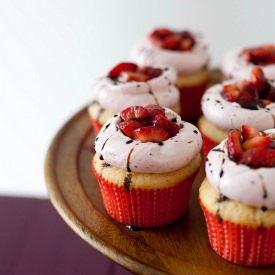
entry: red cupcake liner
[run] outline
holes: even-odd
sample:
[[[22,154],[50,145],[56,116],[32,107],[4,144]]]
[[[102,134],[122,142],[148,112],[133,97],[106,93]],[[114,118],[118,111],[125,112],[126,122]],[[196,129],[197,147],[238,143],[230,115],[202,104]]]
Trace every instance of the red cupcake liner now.
[[[212,149],[220,143],[218,143],[212,140],[207,136],[200,130],[201,134],[203,138],[202,150],[204,159],[206,159],[206,158],[208,154],[211,150]]]
[[[198,119],[201,115],[201,99],[207,87],[208,82],[206,82],[201,85],[192,87],[178,87],[180,92],[181,115],[182,120],[190,122],[196,124],[196,123]]]
[[[197,173],[194,174],[187,179],[172,187],[157,189],[140,189],[130,188],[128,189],[123,186],[119,186],[105,179],[95,171],[93,166],[93,170],[98,180],[104,204],[108,214],[115,220],[120,223],[129,226],[140,228],[155,228],[167,225],[175,221],[181,217],[187,209],[193,182]]]
[[[102,127],[102,125],[96,120],[91,118],[91,122],[94,130],[95,135],[97,135]]]
[[[258,228],[240,225],[232,222],[221,220],[218,216],[211,213],[202,205],[201,205],[205,217],[209,240],[212,247],[215,252],[226,260],[239,265],[248,266],[266,266],[275,264],[275,226],[267,228],[263,227],[258,227]]]

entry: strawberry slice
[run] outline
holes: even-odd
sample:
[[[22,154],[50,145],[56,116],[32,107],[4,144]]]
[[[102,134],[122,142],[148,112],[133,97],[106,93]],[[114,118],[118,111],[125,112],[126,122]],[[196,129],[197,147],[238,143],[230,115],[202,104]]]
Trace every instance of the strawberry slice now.
[[[249,81],[256,89],[259,93],[263,90],[266,83],[266,80],[263,71],[260,67],[256,67],[251,70],[250,80]]]
[[[159,106],[155,104],[150,104],[144,107],[148,110],[149,113],[149,115],[151,118],[155,118],[156,115],[161,115],[165,117],[165,111]]]
[[[229,158],[232,160],[237,160],[241,155],[243,151],[241,142],[242,140],[241,131],[238,129],[234,129],[230,131],[228,135],[228,139],[227,143]]]
[[[163,129],[158,127],[152,126],[148,126],[146,127],[142,127],[135,130],[132,133],[133,138],[140,140],[142,142],[161,142],[166,140],[170,138],[170,135]]]
[[[126,120],[135,119],[144,118],[150,115],[149,114],[148,110],[145,107],[141,106],[132,106],[127,108],[121,112],[120,117],[122,120],[122,121]]]
[[[171,137],[175,136],[179,131],[180,130],[180,126],[170,120],[169,120],[165,117],[161,115],[156,115],[154,120],[153,121],[153,126],[155,126],[159,127],[163,129],[167,132],[168,132]]]
[[[242,125],[242,136],[244,140],[245,141],[254,137],[259,136],[260,136],[260,135],[259,131],[255,128],[245,125]]]
[[[238,161],[239,164],[246,164],[255,167],[275,167],[275,150],[270,149],[266,149],[262,147],[256,147],[246,151],[243,153]]]
[[[144,66],[146,67],[142,67],[138,68],[136,72],[144,74],[149,78],[147,79],[152,79],[158,77],[162,74],[162,70],[160,68],[156,68],[148,66]]]
[[[259,96],[256,89],[249,83],[248,83],[242,87],[239,97],[237,101],[242,107],[248,109],[257,110],[259,105],[260,105]]]
[[[135,63],[126,62],[122,62],[117,65],[109,71],[108,76],[111,78],[115,78],[119,76],[120,72],[125,71],[130,71],[135,72],[138,67]]]
[[[174,50],[178,49],[181,43],[180,38],[174,35],[171,35],[167,37],[162,41],[162,48],[173,50]]]
[[[268,148],[271,140],[272,139],[268,136],[256,136],[254,137],[249,139],[245,141],[242,145],[243,149],[246,150],[257,147],[262,147],[266,149]]]
[[[119,81],[124,82],[134,81],[141,82],[147,82],[145,81],[149,80],[149,76],[137,72],[127,71],[121,71],[119,74],[118,79]]]
[[[143,127],[143,124],[136,120],[127,120],[118,124],[118,128],[127,136],[131,138],[133,138],[132,133],[135,130],[141,127]]]
[[[222,91],[222,95],[227,101],[232,102],[236,102],[238,100],[240,93],[240,92],[237,88],[233,88],[235,85],[234,86],[232,85],[228,85],[224,86],[224,87]],[[233,86],[232,87],[232,90],[231,87],[229,89],[228,86]]]

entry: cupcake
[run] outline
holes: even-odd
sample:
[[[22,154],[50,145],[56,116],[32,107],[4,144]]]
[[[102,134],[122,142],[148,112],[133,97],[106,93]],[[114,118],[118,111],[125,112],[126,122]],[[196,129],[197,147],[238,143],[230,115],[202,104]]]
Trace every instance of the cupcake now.
[[[124,62],[113,67],[107,75],[96,80],[93,87],[94,99],[92,103],[88,108],[88,111],[96,134],[98,133],[104,123],[115,114],[132,105],[140,105],[144,106],[150,104],[156,104],[163,107],[167,107],[179,113],[180,112],[179,95],[179,91],[175,84],[177,79],[176,73],[174,69],[168,66],[157,66],[153,67],[149,66],[139,67],[136,64]]]
[[[275,168],[275,129],[268,130],[261,132],[254,128],[244,125],[241,130],[235,128],[229,132],[227,139],[223,140],[220,144],[210,151],[206,159],[205,166],[206,176],[199,190],[199,199],[205,218],[210,243],[215,252],[226,260],[240,265],[249,266],[263,266],[275,264],[275,190],[274,186]]]
[[[131,51],[131,56],[139,65],[146,66],[154,66],[160,64],[166,64],[175,68],[178,74],[177,85],[180,91],[181,112],[181,116],[184,121],[196,122],[201,113],[200,102],[201,97],[207,86],[209,79],[208,65],[209,61],[208,45],[204,36],[199,33],[185,30],[181,31],[176,31],[164,28],[160,28],[153,31],[143,40],[136,44]]]
[[[238,128],[240,129],[243,124],[256,128],[261,131],[275,127],[275,88],[272,83],[272,81],[266,78],[261,68],[257,67],[252,69],[250,79],[248,80],[238,81],[234,80],[215,85],[207,90],[202,99],[202,109],[203,115],[198,122],[198,127],[200,130],[204,139],[203,144],[203,148],[204,156],[206,156],[210,149],[219,144],[225,137],[226,139],[229,129]]]
[[[116,221],[127,226],[137,228],[155,228],[165,226],[179,219],[186,212],[193,182],[201,163],[201,157],[200,153],[202,142],[201,136],[197,128],[192,124],[181,121],[181,117],[169,108],[161,108],[155,105],[146,106],[132,106],[125,109],[119,114],[110,119],[101,129],[95,141],[95,155],[92,162],[92,168],[99,184],[104,204],[108,214]]]
[[[261,67],[265,74],[268,78],[275,79],[275,44],[265,44],[267,45],[262,45],[254,47],[244,47],[236,49],[230,51],[226,54],[222,63],[222,72],[226,78],[240,80],[249,78],[251,70],[255,67]]]

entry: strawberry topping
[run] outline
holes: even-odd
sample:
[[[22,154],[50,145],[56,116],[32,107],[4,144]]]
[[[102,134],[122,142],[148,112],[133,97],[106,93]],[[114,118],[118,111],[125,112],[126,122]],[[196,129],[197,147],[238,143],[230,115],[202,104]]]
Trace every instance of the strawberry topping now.
[[[190,51],[196,43],[194,38],[193,37],[190,32],[186,31],[173,31],[166,28],[159,28],[150,33],[149,38],[152,43],[157,46],[165,49],[177,51]]]
[[[159,143],[164,141],[176,135],[180,131],[180,126],[176,123],[176,119],[169,120],[166,116],[164,109],[154,104],[151,104],[144,107],[142,106],[132,106],[127,108],[121,112],[120,117],[121,121],[118,125],[118,129],[122,131],[124,135],[134,139],[138,139],[143,142],[155,142]]]
[[[115,81],[124,82],[136,81],[139,82],[145,82],[154,78],[158,77],[162,74],[162,70],[160,68],[156,68],[148,66],[143,67],[139,67],[134,63],[126,62],[122,62],[124,63],[120,63],[110,70],[109,74],[108,72],[108,77]]]
[[[272,102],[275,102],[275,87],[270,85],[265,77],[263,72],[261,68],[257,67],[251,70],[251,75],[249,81],[243,80],[237,83],[229,84],[224,85],[221,94],[227,101],[232,102],[236,102],[244,108],[253,110],[257,110],[264,107]]]
[[[275,45],[262,45],[264,46],[246,49],[241,53],[241,55],[246,61],[258,66],[263,66],[275,63]]]
[[[239,164],[245,164],[254,167],[275,167],[275,151],[274,140],[269,136],[267,136],[260,132],[256,129],[246,125],[242,125],[242,131],[236,129],[229,131],[227,146],[229,158]]]

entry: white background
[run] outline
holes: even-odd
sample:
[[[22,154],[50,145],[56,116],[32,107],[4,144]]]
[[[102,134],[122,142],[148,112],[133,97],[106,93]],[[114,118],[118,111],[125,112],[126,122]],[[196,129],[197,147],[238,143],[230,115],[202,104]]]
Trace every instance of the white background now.
[[[95,78],[105,74],[114,64],[129,59],[129,50],[135,41],[143,37],[155,27],[187,28],[200,31],[206,35],[209,41],[213,67],[218,67],[226,50],[239,46],[274,42],[275,28],[275,1],[270,0],[254,1],[233,0],[229,1],[215,0],[134,0],[118,0],[114,1],[100,0],[80,0],[76,1],[62,0],[25,0],[11,1],[0,0],[0,151],[0,195],[48,197],[44,181],[44,165],[45,155],[50,142],[57,131],[69,117],[92,99],[91,86]]]

